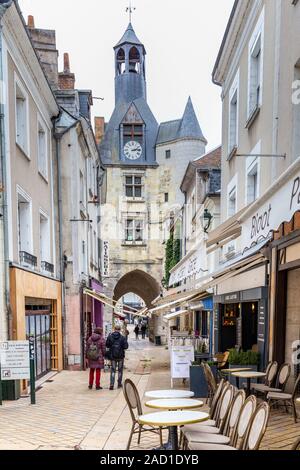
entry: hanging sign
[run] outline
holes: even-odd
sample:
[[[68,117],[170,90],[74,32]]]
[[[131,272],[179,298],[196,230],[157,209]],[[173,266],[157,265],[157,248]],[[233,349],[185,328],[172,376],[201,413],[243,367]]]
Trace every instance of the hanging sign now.
[[[0,352],[1,374],[1,381],[20,380],[25,380],[30,378],[29,345],[29,341],[7,341],[5,342],[0,342]]]
[[[105,277],[109,277],[109,242],[107,241],[103,241],[102,246],[102,276]]]

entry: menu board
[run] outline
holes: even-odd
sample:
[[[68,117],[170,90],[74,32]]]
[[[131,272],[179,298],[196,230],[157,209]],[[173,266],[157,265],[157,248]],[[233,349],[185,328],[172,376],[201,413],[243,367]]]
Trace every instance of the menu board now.
[[[190,366],[194,359],[194,346],[173,346],[171,349],[171,375],[172,379],[188,379],[190,376]]]

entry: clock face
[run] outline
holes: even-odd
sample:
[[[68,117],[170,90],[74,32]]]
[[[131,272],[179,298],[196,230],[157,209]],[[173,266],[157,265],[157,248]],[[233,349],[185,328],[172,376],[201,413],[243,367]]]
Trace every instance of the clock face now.
[[[140,158],[142,154],[142,147],[139,142],[135,141],[130,141],[126,143],[124,147],[124,153],[127,159],[134,160],[136,160]]]

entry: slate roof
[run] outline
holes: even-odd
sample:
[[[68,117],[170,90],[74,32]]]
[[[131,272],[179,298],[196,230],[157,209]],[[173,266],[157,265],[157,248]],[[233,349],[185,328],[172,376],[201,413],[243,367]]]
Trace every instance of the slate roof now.
[[[197,117],[192,103],[191,97],[189,97],[182,119],[171,121],[165,122],[160,125],[159,130],[157,141],[157,145],[177,140],[191,138],[189,139],[201,140],[206,143],[207,143],[202,131]]]
[[[103,163],[119,163],[119,127],[132,103],[135,105],[142,119],[148,126],[147,138],[151,144],[149,147],[149,153],[151,148],[152,148],[154,154],[154,145],[157,134],[158,124],[148,104],[144,98],[139,98],[130,103],[121,102],[117,104],[111,117],[109,122],[106,127],[104,139],[100,145],[100,150],[103,161]]]
[[[115,49],[125,44],[139,45],[144,47],[140,40],[138,39],[131,23],[130,22],[124,34],[118,43],[116,44]]]

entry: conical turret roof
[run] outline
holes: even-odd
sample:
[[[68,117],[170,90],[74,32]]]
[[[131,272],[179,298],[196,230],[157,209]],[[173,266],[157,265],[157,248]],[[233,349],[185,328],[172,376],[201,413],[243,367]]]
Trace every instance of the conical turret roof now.
[[[191,97],[189,97],[183,116],[180,127],[179,132],[179,138],[191,138],[200,139],[206,141],[202,131],[197,117],[194,108]]]
[[[136,35],[136,34],[131,23],[130,22],[123,36],[120,40],[115,47],[115,49],[125,44],[129,44],[141,46],[144,48],[144,52],[145,50],[144,46],[141,42]]]

